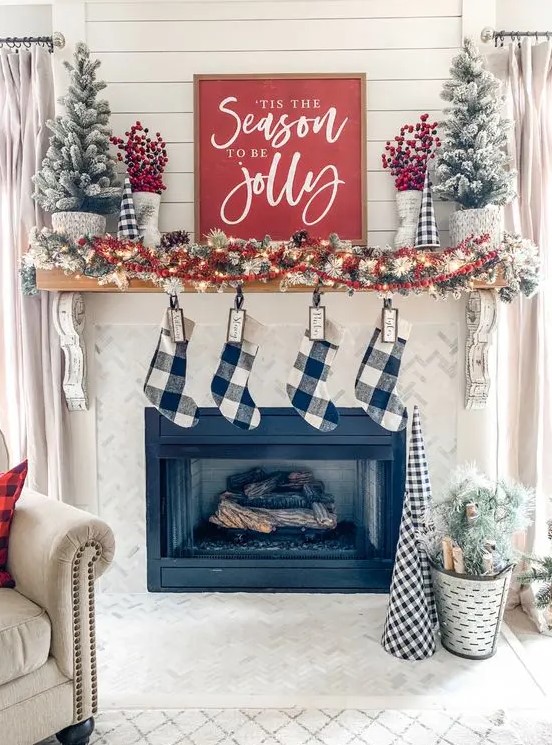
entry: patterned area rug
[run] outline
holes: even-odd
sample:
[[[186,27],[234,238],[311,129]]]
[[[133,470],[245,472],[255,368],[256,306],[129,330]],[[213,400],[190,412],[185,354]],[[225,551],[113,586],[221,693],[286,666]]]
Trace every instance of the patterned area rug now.
[[[519,745],[549,745],[552,741],[552,713],[543,711],[477,713],[469,714],[446,711],[388,711],[280,709],[192,709],[184,711],[158,710],[126,710],[105,712],[99,718],[90,745]],[[58,745],[54,737],[39,745]]]

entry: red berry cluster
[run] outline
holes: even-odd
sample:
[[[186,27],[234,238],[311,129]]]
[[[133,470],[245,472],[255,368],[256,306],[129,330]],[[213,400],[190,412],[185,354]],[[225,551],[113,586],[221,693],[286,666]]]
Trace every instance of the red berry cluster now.
[[[382,164],[384,169],[389,169],[391,174],[395,179],[395,186],[398,191],[423,189],[426,169],[428,160],[435,157],[435,149],[441,145],[441,141],[437,135],[437,123],[428,123],[429,116],[426,112],[420,116],[420,122],[413,124],[407,124],[401,127],[400,134],[391,141],[386,142],[385,151],[382,155]]]
[[[168,160],[166,150],[166,143],[157,131],[154,137],[149,135],[149,129],[143,126],[138,120],[125,134],[126,142],[121,138],[114,136],[110,138],[111,143],[117,146],[118,150],[125,153],[123,158],[122,152],[117,153],[118,160],[126,164],[132,190],[159,193],[166,189],[162,177]]]

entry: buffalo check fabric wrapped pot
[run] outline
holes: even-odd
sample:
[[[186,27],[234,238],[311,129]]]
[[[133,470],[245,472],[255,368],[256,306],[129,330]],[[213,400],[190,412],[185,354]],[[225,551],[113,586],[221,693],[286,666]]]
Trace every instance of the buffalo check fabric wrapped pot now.
[[[417,536],[422,524],[424,514],[428,507],[431,493],[425,449],[418,408],[414,407],[408,458],[405,497],[391,585],[389,602],[382,640],[382,645],[387,652],[402,659],[419,660],[432,656],[436,650],[434,630],[437,618],[428,559],[423,549],[418,544]]]

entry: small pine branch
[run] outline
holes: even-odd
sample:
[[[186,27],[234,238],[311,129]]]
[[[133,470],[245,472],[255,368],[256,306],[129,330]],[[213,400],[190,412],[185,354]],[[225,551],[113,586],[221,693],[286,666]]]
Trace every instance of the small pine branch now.
[[[547,557],[530,557],[531,568],[519,574],[518,579],[521,585],[530,585],[534,583],[544,583],[538,589],[535,596],[535,601],[538,608],[546,608],[552,604],[552,556]]]
[[[73,63],[63,62],[69,74],[70,82],[66,95],[59,99],[65,108],[65,113],[46,123],[51,132],[50,146],[39,170],[33,179],[35,190],[33,197],[46,211],[52,212],[68,210],[73,212],[77,210],[107,214],[115,212],[120,208],[121,188],[118,184],[115,159],[109,152],[111,131],[108,126],[110,111],[107,101],[97,99],[98,92],[107,86],[104,82],[95,80],[100,61],[90,59],[90,52],[85,44],[77,43]]]
[[[543,587],[539,589],[535,597],[535,601],[538,608],[545,608],[549,607],[552,603],[552,584],[548,584]]]
[[[485,572],[484,559],[489,541],[495,545],[495,552],[504,565],[513,563],[518,555],[512,544],[513,534],[529,524],[528,510],[533,498],[532,492],[521,485],[504,481],[495,483],[482,474],[473,466],[464,466],[457,469],[454,473],[450,483],[448,494],[445,499],[435,504],[428,520],[433,523],[427,533],[426,542],[430,547],[430,553],[436,561],[440,560],[441,544],[443,537],[450,537],[463,550],[465,567],[468,574],[481,575]],[[466,506],[469,502],[477,504],[478,518],[472,522],[467,519]]]
[[[506,152],[507,134],[511,123],[501,116],[502,99],[500,95],[500,81],[484,67],[484,60],[473,41],[466,39],[461,53],[453,59],[450,71],[452,78],[444,83],[441,97],[451,105],[444,109],[447,119],[441,124],[445,134],[442,146],[437,152],[436,171],[438,182],[434,187],[434,192],[444,200],[455,201],[464,208],[480,208],[489,205],[504,205],[515,196],[514,181],[515,172],[510,169],[510,160]]]

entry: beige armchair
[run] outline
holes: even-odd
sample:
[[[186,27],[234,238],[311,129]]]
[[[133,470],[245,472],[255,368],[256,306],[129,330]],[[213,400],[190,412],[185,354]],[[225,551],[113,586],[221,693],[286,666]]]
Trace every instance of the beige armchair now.
[[[9,539],[9,569],[16,582],[16,589],[0,589],[0,744],[5,745],[32,745],[56,733],[59,741],[65,745],[86,745],[94,727],[93,717],[97,709],[97,679],[95,637],[94,585],[112,561],[114,550],[114,537],[110,527],[93,515],[27,490],[18,501]]]

